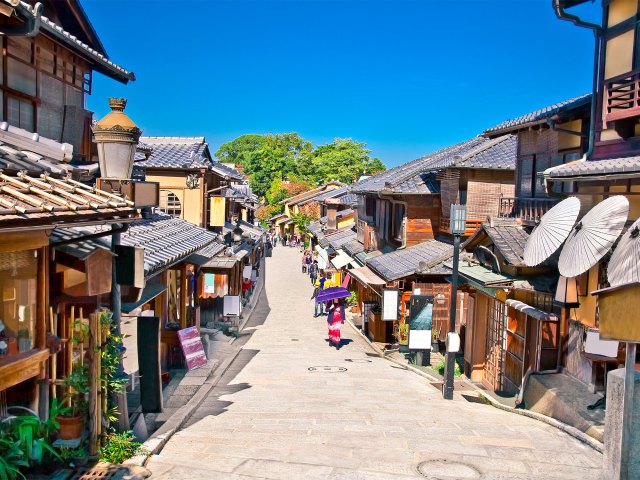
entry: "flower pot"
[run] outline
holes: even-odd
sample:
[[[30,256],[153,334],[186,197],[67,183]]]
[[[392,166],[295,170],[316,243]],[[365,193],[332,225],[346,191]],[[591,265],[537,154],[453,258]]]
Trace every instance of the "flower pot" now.
[[[64,440],[68,440],[75,439],[81,437],[83,428],[83,417],[79,415],[75,416],[57,416],[56,419],[60,426],[59,429],[59,438]]]

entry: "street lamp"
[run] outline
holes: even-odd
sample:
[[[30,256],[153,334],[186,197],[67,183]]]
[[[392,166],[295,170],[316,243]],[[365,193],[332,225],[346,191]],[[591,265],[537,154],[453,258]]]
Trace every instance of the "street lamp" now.
[[[233,237],[233,241],[237,243],[241,242],[243,238],[243,235],[244,231],[240,226],[239,221],[236,226],[232,231]]]
[[[453,399],[454,383],[455,357],[459,349],[459,338],[456,333],[455,328],[457,296],[460,237],[466,232],[466,206],[451,204],[450,219],[451,233],[454,237],[454,245],[453,268],[450,303],[450,322],[446,345],[447,349],[445,364],[445,381],[443,384],[443,399]]]
[[[132,171],[137,144],[142,132],[137,126],[124,112],[128,100],[121,98],[109,98],[109,104],[112,111],[94,125],[92,129],[97,147],[101,177],[108,179],[130,179]]]

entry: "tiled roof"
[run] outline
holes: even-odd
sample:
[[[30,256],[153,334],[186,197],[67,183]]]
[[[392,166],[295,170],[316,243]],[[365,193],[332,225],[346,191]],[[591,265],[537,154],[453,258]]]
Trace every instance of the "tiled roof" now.
[[[212,161],[210,165],[210,169],[214,172],[223,177],[239,181],[244,179],[244,176],[234,169],[218,161]]]
[[[452,168],[471,168],[484,169],[507,170],[515,170],[517,151],[517,135],[504,135],[492,141],[486,143],[483,149],[475,150],[470,154],[465,156],[460,160],[453,163]]]
[[[511,286],[513,283],[513,279],[509,276],[504,275],[493,272],[491,269],[477,263],[462,261],[460,263],[458,271],[461,277],[465,278],[478,283],[483,286],[493,288],[505,286]],[[446,268],[452,268],[452,263],[446,263]]]
[[[493,140],[482,137],[477,137],[435,152],[403,165],[391,169],[352,185],[351,191],[357,193],[374,193],[384,190],[390,193],[403,194],[421,194],[438,193],[440,188],[434,173],[448,167],[457,166],[461,168],[482,168],[491,169],[502,168],[515,169],[515,138],[506,137]],[[510,154],[514,157],[509,160]]]
[[[357,195],[349,191],[348,193],[344,195],[339,198],[339,202],[341,205],[352,206],[350,207],[356,206],[358,202]]]
[[[616,158],[601,160],[591,160],[583,161],[581,160],[569,163],[551,169],[547,172],[550,178],[574,177],[579,176],[594,176],[614,174],[640,174],[640,156],[633,157]]]
[[[542,123],[558,115],[569,112],[580,107],[590,104],[591,100],[591,94],[583,94],[583,95],[567,100],[549,106],[503,122],[484,131],[486,135],[494,135],[521,128],[527,126]]]
[[[154,214],[150,219],[142,219],[131,224],[128,230],[121,235],[121,244],[129,246],[144,248],[144,260],[145,276],[149,277],[165,267],[177,263],[192,253],[206,246],[216,242],[217,234],[181,219],[162,214]]]
[[[321,195],[326,191],[328,186],[335,186],[342,187],[345,185],[340,182],[334,181],[330,181],[320,186],[310,190],[293,196],[285,199],[278,203],[283,205],[286,204],[295,205],[303,202],[304,201],[311,200]]]
[[[169,168],[177,168],[181,169],[196,168],[206,168],[210,166],[212,162],[208,149],[208,145],[203,137],[141,137],[140,141],[152,148],[152,152],[148,159],[137,162],[137,163],[146,167]]]
[[[524,251],[529,235],[522,227],[515,222],[506,222],[502,223],[498,221],[494,223],[493,227],[488,223],[483,223],[482,228],[492,240],[495,246],[500,252],[508,263],[515,266],[524,266]]]
[[[40,16],[40,29],[53,37],[74,51],[78,53],[94,63],[94,69],[125,84],[131,81],[135,80],[135,74],[121,67],[110,60],[103,54],[92,48],[45,16]],[[20,9],[22,14],[26,16],[33,16],[33,7],[25,2],[21,2]]]
[[[304,205],[312,202],[316,202],[321,203],[325,200],[331,198],[335,198],[340,197],[346,195],[348,191],[348,187],[344,186],[336,189],[327,190],[316,196],[304,200],[298,203],[301,205]]]
[[[365,264],[388,281],[394,281],[415,274],[419,270],[421,274],[434,274],[438,275],[449,274],[450,270],[444,267],[443,263],[452,257],[454,248],[450,245],[436,240],[430,240],[414,246],[377,256],[378,257],[368,259]],[[424,262],[421,267],[420,262]]]
[[[134,218],[137,213],[132,203],[117,196],[85,185],[70,179],[57,179],[47,175],[34,176],[22,172],[14,176],[0,173],[0,224],[1,228],[50,226],[57,225],[68,225],[93,221],[108,223]]]
[[[356,232],[355,228],[351,227],[347,227],[335,231],[335,232],[325,234],[327,240],[332,247],[337,250],[343,246],[346,243],[355,239],[356,239]]]
[[[354,256],[359,253],[364,252],[364,246],[361,242],[356,239],[345,243],[341,246],[349,255]]]

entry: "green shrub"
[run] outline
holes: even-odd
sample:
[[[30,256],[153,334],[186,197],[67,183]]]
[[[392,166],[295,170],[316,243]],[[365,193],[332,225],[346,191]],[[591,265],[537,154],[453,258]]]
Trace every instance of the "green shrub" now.
[[[132,431],[125,431],[127,432],[109,434],[103,447],[101,447],[99,453],[100,457],[100,461],[112,463],[116,464],[120,464],[126,460],[141,452],[142,450],[140,442],[135,441]]]
[[[435,369],[438,373],[439,374],[444,376],[445,368],[445,358],[442,358],[438,364],[435,368]],[[456,378],[461,376],[462,374],[458,359],[456,359],[456,361],[454,371],[454,377]]]

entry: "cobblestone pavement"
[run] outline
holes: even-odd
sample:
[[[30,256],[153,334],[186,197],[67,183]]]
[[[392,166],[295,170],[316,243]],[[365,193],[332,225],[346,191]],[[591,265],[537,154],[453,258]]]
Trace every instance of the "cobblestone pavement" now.
[[[278,246],[267,262],[267,283],[257,321],[252,319],[247,327],[254,332],[223,380],[198,410],[186,428],[172,437],[160,454],[151,458],[148,467],[156,479],[279,479],[399,479],[418,478],[417,465],[422,461],[441,460],[422,470],[438,476],[429,478],[535,479],[546,478],[589,480],[600,478],[601,455],[564,433],[543,423],[482,404],[468,402],[457,393],[453,401],[443,400],[439,391],[426,379],[380,358],[367,355],[372,350],[347,324],[343,328],[343,337],[349,342],[338,351],[328,346],[325,317],[313,319],[310,281],[300,271],[299,250]],[[455,460],[469,466],[452,465]]]

